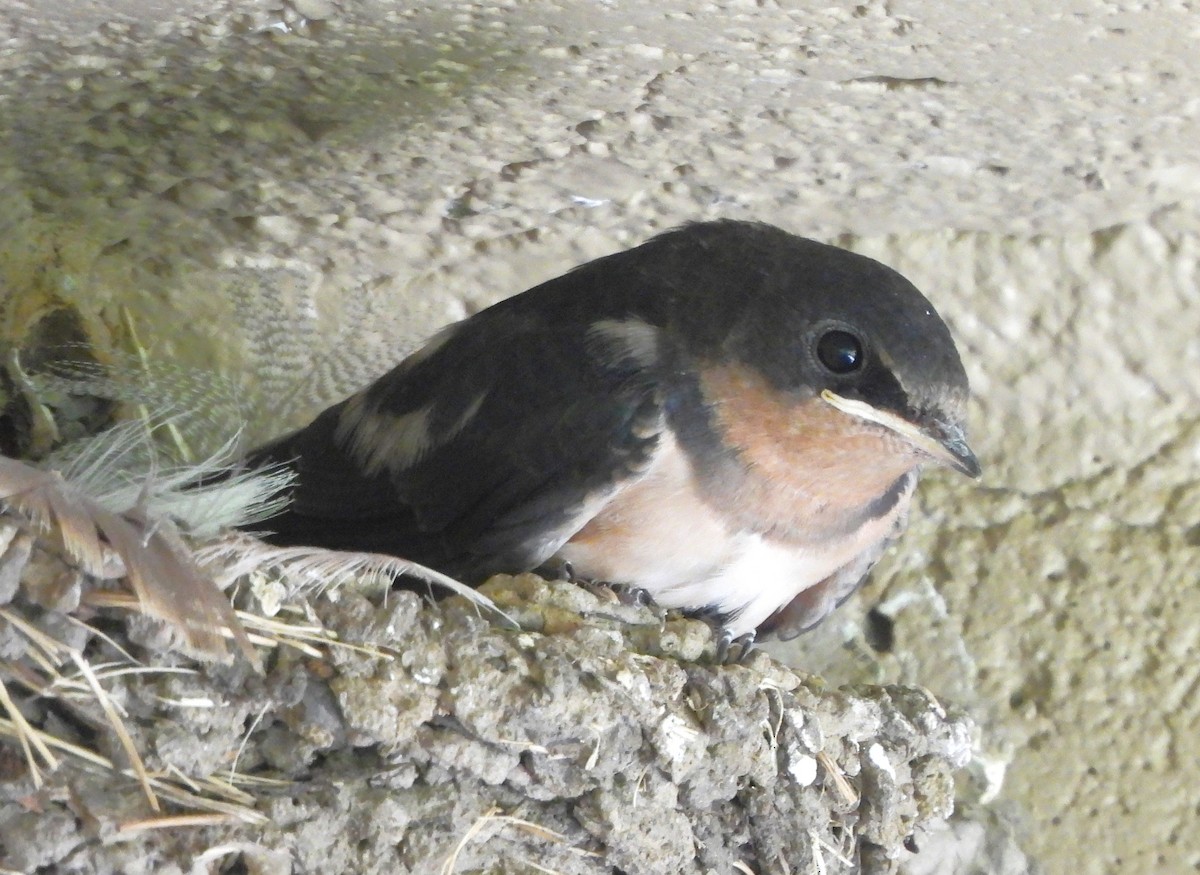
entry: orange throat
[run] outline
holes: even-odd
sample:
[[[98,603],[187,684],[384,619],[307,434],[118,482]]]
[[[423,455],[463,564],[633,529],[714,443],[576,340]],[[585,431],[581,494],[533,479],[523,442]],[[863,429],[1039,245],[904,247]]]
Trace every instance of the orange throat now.
[[[737,448],[744,472],[741,477],[727,475],[706,484],[716,500],[739,511],[744,524],[760,532],[796,542],[815,540],[839,533],[869,517],[871,509],[893,488],[911,492],[911,485],[899,482],[923,460],[914,448],[893,432],[835,409],[815,394],[796,403],[768,385],[763,378],[742,366],[722,366],[702,371],[701,388],[713,412],[713,426],[726,444]]]

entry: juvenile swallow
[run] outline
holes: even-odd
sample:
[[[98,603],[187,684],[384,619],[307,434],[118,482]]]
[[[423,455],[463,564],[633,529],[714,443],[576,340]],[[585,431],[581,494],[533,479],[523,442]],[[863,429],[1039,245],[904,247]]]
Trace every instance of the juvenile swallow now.
[[[287,464],[297,475],[289,509],[266,524],[270,542],[392,553],[469,582],[560,564],[582,578],[639,587],[659,605],[715,617],[729,641],[771,632],[788,639],[813,626],[849,596],[903,528],[920,469],[927,464],[947,466],[975,478],[981,470],[963,435],[969,384],[949,330],[923,295],[897,272],[869,258],[752,222],[720,221],[686,225],[626,251],[595,260],[447,327],[370,386],[323,412],[310,424],[251,453],[250,465]]]

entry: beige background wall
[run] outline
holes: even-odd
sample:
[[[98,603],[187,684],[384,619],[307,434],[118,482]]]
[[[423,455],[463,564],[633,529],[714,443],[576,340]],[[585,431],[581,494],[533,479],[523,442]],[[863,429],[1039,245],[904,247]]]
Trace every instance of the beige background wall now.
[[[16,0],[0,11],[0,269],[5,293],[60,298],[78,308],[96,339],[121,346],[121,325],[131,319],[153,359],[226,374],[263,435],[358,385],[435,327],[565,269],[687,219],[749,216],[866,251],[906,272],[935,302],[957,335],[975,388],[972,434],[987,471],[981,485],[930,477],[911,532],[862,597],[788,657],[834,678],[919,683],[981,715],[979,776],[968,798],[1000,796],[1003,819],[1023,824],[1025,849],[1051,873],[1198,871],[1200,607],[1200,12],[1172,3],[744,2],[396,3],[343,0],[82,3]],[[895,651],[876,655],[864,644],[857,620],[873,604],[895,620]]]

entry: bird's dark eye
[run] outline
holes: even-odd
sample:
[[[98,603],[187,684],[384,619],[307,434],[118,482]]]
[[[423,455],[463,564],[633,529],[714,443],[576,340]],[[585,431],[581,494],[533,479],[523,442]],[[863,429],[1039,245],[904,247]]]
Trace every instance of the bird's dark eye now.
[[[838,375],[848,374],[857,370],[861,367],[863,359],[863,347],[861,341],[853,334],[845,330],[835,329],[826,332],[819,339],[816,346],[817,356],[821,364],[831,372]]]

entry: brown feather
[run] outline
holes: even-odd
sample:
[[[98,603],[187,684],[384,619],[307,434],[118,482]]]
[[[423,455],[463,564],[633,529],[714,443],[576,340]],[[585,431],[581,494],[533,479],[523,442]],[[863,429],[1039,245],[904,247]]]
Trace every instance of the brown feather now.
[[[114,552],[120,559],[143,612],[180,628],[189,646],[217,658],[228,656],[224,638],[231,635],[244,655],[255,665],[258,658],[231,605],[212,580],[203,574],[174,525],[167,519],[150,519],[136,506],[117,513],[107,509],[52,471],[41,470],[14,459],[0,456],[0,503],[43,531],[57,535],[65,551],[85,573],[100,578],[112,577],[112,568],[106,558]]]

